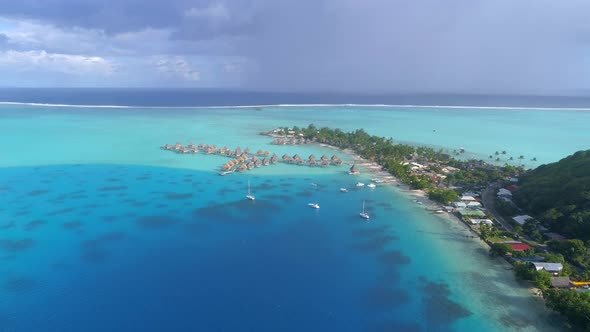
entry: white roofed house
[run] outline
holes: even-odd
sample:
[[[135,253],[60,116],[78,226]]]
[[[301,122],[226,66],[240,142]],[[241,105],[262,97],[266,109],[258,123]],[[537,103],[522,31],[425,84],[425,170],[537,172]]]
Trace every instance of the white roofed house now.
[[[463,202],[454,202],[453,205],[454,206],[457,208],[463,208],[467,207],[467,204]]]
[[[502,197],[512,197],[512,193],[508,190],[504,188],[500,188],[497,194],[497,196]]]
[[[556,263],[536,262],[531,262],[531,263],[537,271],[539,271],[543,270],[552,273],[556,274],[562,271],[564,266],[560,263]]]
[[[463,195],[461,198],[461,201],[469,202],[472,201],[476,201],[476,199],[472,196]]]
[[[480,202],[474,201],[467,203],[467,207],[473,208],[480,207],[482,206]]]
[[[512,218],[516,223],[522,226],[527,220],[532,219],[532,217],[527,215],[519,215]]]
[[[490,226],[493,226],[493,221],[489,219],[472,219],[470,220],[472,224],[476,224],[480,225],[482,224],[486,224]]]

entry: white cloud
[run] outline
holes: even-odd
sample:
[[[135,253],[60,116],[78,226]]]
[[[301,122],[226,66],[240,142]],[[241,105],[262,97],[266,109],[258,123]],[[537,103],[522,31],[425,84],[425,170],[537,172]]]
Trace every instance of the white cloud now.
[[[193,18],[206,19],[214,21],[219,21],[230,20],[231,16],[229,11],[225,5],[221,3],[210,3],[207,7],[199,8],[194,7],[184,12],[185,17]]]
[[[200,72],[192,67],[183,57],[179,56],[173,56],[171,57],[156,57],[155,64],[157,70],[169,78],[180,78],[187,81],[196,81],[200,80]]]
[[[23,71],[40,70],[78,75],[95,74],[104,75],[108,75],[114,72],[115,68],[114,64],[110,61],[98,56],[73,55],[69,54],[49,53],[43,50],[27,51],[21,51],[9,50],[0,52],[0,67],[6,67]]]

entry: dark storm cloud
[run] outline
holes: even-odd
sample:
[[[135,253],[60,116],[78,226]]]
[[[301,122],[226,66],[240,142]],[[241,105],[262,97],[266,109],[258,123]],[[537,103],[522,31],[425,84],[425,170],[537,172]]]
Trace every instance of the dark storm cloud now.
[[[476,92],[553,93],[582,90],[590,87],[588,57],[590,29],[590,2],[583,0],[558,1],[540,0],[448,0],[397,1],[393,0],[233,0],[120,0],[116,1],[64,0],[22,0],[7,2],[0,7],[0,17],[49,25],[69,34],[67,38],[19,40],[19,36],[0,30],[0,48],[8,42],[24,51],[32,47],[70,54],[82,49],[89,54],[143,56],[167,55],[196,56],[203,55],[240,57],[245,62],[237,66],[225,60],[220,67],[227,71],[215,71],[209,76],[243,75],[242,85],[247,88],[281,90],[338,90],[372,92]],[[187,75],[177,75],[179,79],[186,79]],[[208,63],[198,62],[204,68]]]
[[[175,36],[180,39],[208,39],[227,34],[236,35],[248,31],[253,22],[250,18],[252,8],[250,2],[239,0],[228,3],[206,0],[173,0],[169,1],[155,0],[120,0],[116,1],[106,0],[23,0],[0,6],[0,16],[21,19],[32,19],[52,24],[66,29],[73,28],[96,29],[112,34],[139,31],[146,29],[169,29],[173,31]]]

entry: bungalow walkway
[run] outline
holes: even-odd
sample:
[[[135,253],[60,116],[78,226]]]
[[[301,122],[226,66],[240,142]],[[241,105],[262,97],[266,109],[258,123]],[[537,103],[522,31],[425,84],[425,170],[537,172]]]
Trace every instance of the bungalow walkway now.
[[[225,147],[219,148],[215,145],[203,144],[196,145],[192,143],[185,146],[181,143],[177,143],[174,145],[166,144],[160,147],[160,149],[180,154],[195,154],[199,153],[203,154],[224,156],[233,159],[221,166],[221,175],[225,175],[231,173],[249,170],[263,166],[267,166],[281,162],[286,164],[301,165],[307,165],[311,167],[326,167],[332,165],[342,165],[342,160],[334,154],[331,158],[323,154],[319,159],[312,154],[305,160],[297,154],[291,156],[284,154],[281,158],[276,154],[269,151],[260,149],[254,153],[248,148],[243,150],[239,147],[232,149]]]

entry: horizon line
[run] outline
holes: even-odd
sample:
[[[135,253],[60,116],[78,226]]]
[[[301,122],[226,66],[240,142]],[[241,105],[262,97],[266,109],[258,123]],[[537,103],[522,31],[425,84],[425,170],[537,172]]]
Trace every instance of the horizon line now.
[[[380,108],[428,108],[467,109],[489,109],[512,110],[551,110],[556,111],[560,110],[569,111],[590,111],[590,107],[532,107],[510,106],[483,106],[461,105],[430,105],[408,104],[373,104],[351,103],[321,104],[272,104],[250,105],[226,105],[204,106],[147,106],[125,105],[93,105],[71,104],[38,103],[26,102],[0,101],[0,106],[5,105],[14,105],[38,107],[56,107],[79,108],[96,108],[145,109],[229,109],[233,108],[240,109],[247,109],[252,108],[256,109],[276,107],[277,108],[288,108],[301,107],[303,108],[316,107],[328,108],[333,107],[357,107]]]

